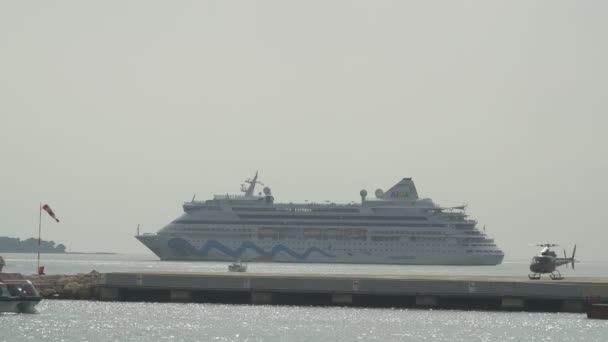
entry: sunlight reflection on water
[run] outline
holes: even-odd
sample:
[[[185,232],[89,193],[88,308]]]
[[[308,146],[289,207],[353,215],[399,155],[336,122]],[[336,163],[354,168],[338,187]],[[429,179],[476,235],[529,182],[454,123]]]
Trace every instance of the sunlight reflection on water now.
[[[604,341],[608,322],[599,320],[588,320],[583,314],[549,313],[516,313],[440,310],[345,308],[335,307],[254,306],[244,305],[130,303],[115,303],[84,301],[44,301],[38,306],[40,314],[32,315],[0,314],[0,341],[332,341],[405,341]]]

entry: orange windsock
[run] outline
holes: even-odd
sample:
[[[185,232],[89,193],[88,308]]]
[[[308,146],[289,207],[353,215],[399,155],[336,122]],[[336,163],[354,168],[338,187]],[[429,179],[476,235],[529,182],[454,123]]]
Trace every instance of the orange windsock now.
[[[59,222],[59,220],[55,215],[53,211],[48,204],[46,204],[41,208],[44,210],[54,219],[57,221],[55,222]]]

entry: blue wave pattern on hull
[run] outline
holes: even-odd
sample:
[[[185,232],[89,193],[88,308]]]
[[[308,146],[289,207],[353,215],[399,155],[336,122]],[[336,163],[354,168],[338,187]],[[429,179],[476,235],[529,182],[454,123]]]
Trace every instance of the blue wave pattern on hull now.
[[[295,259],[300,260],[306,260],[314,251],[328,258],[335,258],[335,256],[327,253],[316,247],[311,247],[301,254],[298,253],[281,244],[274,246],[270,251],[266,251],[250,241],[243,242],[239,248],[235,250],[229,248],[215,240],[208,240],[199,250],[183,239],[179,238],[175,238],[168,241],[168,246],[174,250],[184,249],[191,255],[206,257],[211,249],[215,249],[233,258],[240,258],[249,249],[256,251],[260,256],[269,257],[273,257],[283,251]]]

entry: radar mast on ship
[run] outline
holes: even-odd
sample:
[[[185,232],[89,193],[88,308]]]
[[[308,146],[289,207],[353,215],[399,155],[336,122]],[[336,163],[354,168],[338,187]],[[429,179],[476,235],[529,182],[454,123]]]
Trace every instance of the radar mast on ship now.
[[[253,178],[254,179],[248,179],[244,182],[250,184],[247,186],[244,184],[241,185],[241,191],[245,193],[245,197],[249,197],[253,196],[256,184],[264,185],[262,182],[257,180],[258,178],[258,173],[257,169],[256,172]]]

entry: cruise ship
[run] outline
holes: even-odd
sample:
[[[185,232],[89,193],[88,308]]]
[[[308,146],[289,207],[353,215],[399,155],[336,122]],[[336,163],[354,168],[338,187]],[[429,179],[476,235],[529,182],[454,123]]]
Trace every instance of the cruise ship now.
[[[405,178],[386,191],[379,189],[375,191],[374,198],[369,198],[366,190],[360,190],[360,201],[347,204],[321,203],[275,203],[270,187],[264,187],[262,192],[255,194],[256,185],[264,185],[259,181],[257,171],[254,177],[241,186],[242,195],[215,195],[211,200],[185,202],[183,208],[185,213],[154,234],[139,234],[135,237],[163,260],[202,261],[241,261],[319,263],[401,264],[420,265],[496,265],[502,262],[504,254],[484,230],[477,229],[477,222],[466,215],[466,206],[450,207],[441,207],[428,198],[420,198],[412,178]]]

